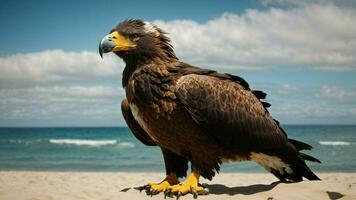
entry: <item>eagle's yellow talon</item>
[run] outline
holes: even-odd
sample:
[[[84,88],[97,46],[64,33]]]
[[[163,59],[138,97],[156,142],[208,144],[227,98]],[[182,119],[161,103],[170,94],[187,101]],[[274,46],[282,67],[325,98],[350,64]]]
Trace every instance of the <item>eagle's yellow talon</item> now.
[[[176,174],[172,173],[168,175],[167,176],[162,182],[158,183],[148,183],[148,187],[152,192],[149,194],[157,194],[166,190],[168,187],[179,183],[178,178],[177,180]]]
[[[191,175],[183,182],[180,183],[172,186],[167,187],[167,191],[169,191],[167,195],[170,193],[177,194],[184,195],[188,193],[192,193],[194,198],[196,198],[198,194],[206,194],[207,192],[204,188],[198,185],[199,183],[199,178],[200,174],[195,171],[192,171]]]

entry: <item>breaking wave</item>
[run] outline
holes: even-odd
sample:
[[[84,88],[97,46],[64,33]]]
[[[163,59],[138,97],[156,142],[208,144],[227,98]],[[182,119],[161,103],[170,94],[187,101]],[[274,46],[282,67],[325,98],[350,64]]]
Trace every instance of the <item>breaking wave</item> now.
[[[117,144],[117,141],[115,140],[97,140],[79,139],[50,139],[49,142],[55,144],[65,144],[70,145],[87,146],[99,146],[112,145]]]
[[[352,144],[350,142],[340,141],[319,141],[320,146],[321,145],[325,145],[338,146],[342,145],[343,146],[347,146]]]
[[[131,148],[135,147],[135,144],[131,142],[120,142],[118,145],[118,147],[123,148]]]

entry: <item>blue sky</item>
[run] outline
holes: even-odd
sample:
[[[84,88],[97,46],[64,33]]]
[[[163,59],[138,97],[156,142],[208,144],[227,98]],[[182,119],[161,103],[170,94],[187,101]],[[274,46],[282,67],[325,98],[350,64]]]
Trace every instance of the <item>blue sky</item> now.
[[[124,95],[121,85],[121,75],[124,65],[120,59],[108,54],[102,61],[97,55],[98,40],[120,21],[129,18],[141,18],[158,25],[169,33],[177,55],[184,61],[195,65],[243,76],[250,84],[251,88],[263,90],[268,93],[267,101],[272,104],[270,111],[274,117],[284,124],[356,124],[356,33],[356,4],[352,1],[332,1],[248,0],[238,1],[151,1],[1,1],[0,14],[0,126],[125,126],[120,110],[120,103]]]

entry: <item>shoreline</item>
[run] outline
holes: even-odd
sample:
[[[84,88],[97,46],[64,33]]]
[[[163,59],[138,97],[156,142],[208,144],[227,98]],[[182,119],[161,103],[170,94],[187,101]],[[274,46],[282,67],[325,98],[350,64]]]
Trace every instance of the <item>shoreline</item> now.
[[[18,169],[0,169],[0,174],[9,172],[10,173],[60,173],[77,174],[75,173],[82,174],[80,173],[86,174],[84,173],[92,174],[99,173],[120,174],[160,174],[164,175],[165,173],[163,168],[162,171],[155,171],[157,170],[149,171],[123,171],[125,170],[117,171],[98,171],[82,170],[84,171],[76,170],[71,171],[69,170],[46,170]],[[272,174],[261,167],[261,170],[255,171],[241,171],[235,170],[238,172],[230,171],[221,171],[214,176],[213,179],[223,174],[245,174],[247,175],[252,174],[250,175],[257,174],[265,174],[274,176]],[[311,170],[316,174],[355,174],[356,176],[356,171],[330,171],[330,172]],[[188,168],[187,175],[189,175],[190,170]],[[200,179],[205,180],[204,177]],[[306,180],[308,179],[303,178]]]
[[[152,182],[160,182],[164,177],[164,173],[124,172],[71,172],[37,171],[4,171],[0,170],[0,199],[72,199],[165,199],[162,193],[152,197],[148,197],[144,192],[140,192],[132,188]],[[276,183],[277,179],[272,174],[266,173],[223,173],[216,175],[212,181],[201,179],[201,183],[207,183],[211,194],[204,196],[199,196],[198,199],[306,199],[356,199],[356,173],[338,173],[316,173],[323,181],[304,181],[297,183]],[[180,199],[194,199],[190,193],[184,196]]]

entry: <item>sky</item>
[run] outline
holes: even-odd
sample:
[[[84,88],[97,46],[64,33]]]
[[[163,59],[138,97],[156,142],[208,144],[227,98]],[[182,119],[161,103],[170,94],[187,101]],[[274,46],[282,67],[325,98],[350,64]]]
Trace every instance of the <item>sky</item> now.
[[[124,19],[137,18],[149,21],[168,32],[177,55],[182,61],[201,67],[242,76],[249,83],[251,88],[265,91],[268,95],[266,100],[273,105],[269,109],[271,115],[283,124],[356,124],[356,1],[346,0],[302,0],[298,1],[284,0],[199,1],[102,1],[0,1],[0,127],[56,126],[126,126],[119,108],[125,93],[121,86],[121,74],[125,65],[120,59],[112,54],[106,54],[102,60],[97,51],[99,42],[114,26]]]

